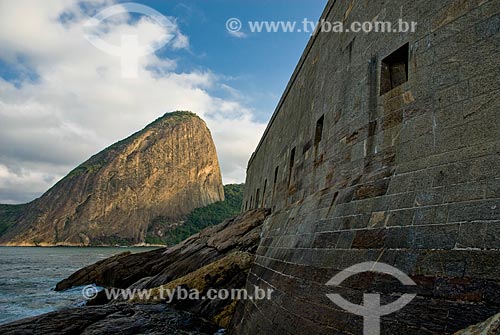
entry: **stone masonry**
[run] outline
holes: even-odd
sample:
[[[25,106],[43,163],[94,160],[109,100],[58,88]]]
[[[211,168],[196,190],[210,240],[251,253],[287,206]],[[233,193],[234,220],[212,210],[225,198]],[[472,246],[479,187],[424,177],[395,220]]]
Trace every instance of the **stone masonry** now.
[[[265,222],[262,239],[247,284],[275,289],[272,300],[246,301],[238,305],[231,329],[234,334],[362,334],[363,318],[346,312],[329,300],[325,293],[339,293],[347,300],[359,305],[365,292],[380,293],[382,302],[388,303],[409,290],[418,296],[403,309],[382,318],[381,334],[448,334],[485,320],[500,311],[500,39],[500,0],[386,0],[329,0],[322,16],[323,20],[344,22],[380,20],[395,22],[399,19],[418,22],[416,33],[317,33],[310,40],[259,145],[249,161],[243,209],[271,208],[272,214]],[[417,283],[417,287],[405,287],[389,276],[366,273],[352,277],[339,288],[324,285],[332,276],[349,266],[366,261],[378,261],[400,268]]]

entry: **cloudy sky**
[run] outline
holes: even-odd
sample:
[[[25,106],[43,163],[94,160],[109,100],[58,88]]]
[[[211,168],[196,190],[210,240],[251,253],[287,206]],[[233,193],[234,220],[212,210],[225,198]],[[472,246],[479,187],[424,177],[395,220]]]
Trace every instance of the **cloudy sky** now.
[[[212,132],[217,147],[224,183],[243,182],[247,163],[309,38],[309,34],[289,33],[253,33],[243,30],[241,34],[230,34],[226,29],[227,18],[236,17],[245,20],[301,20],[305,17],[317,20],[325,4],[326,0],[306,1],[294,0],[256,1],[137,1],[157,10],[167,17],[170,24],[164,25],[144,15],[129,14],[113,15],[89,31],[110,45],[120,45],[123,35],[136,35],[140,45],[166,44],[154,53],[138,58],[137,77],[124,79],[120,58],[99,50],[88,40],[89,30],[84,24],[103,9],[121,3],[113,0],[0,0],[0,203],[20,203],[29,201],[39,196],[77,165],[100,150],[140,129],[164,113],[175,110],[192,110],[204,118]]]

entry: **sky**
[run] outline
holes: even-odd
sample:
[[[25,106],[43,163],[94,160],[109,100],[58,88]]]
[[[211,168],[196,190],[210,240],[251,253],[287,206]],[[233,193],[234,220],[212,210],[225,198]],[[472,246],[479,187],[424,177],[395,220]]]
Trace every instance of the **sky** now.
[[[37,198],[75,167],[102,149],[142,128],[165,113],[177,110],[190,110],[201,116],[211,130],[217,149],[224,184],[244,182],[246,165],[262,134],[310,37],[309,33],[271,32],[251,33],[247,21],[318,20],[327,0],[245,0],[135,1],[161,13],[169,24],[164,24],[147,15],[124,13],[111,16],[88,28],[89,19],[108,7],[125,8],[125,2],[116,0],[0,0],[0,203],[25,203]],[[108,45],[120,46],[124,36],[136,36],[139,45],[164,45],[154,52],[138,57],[135,77],[124,76],[121,58],[102,49],[88,36],[96,36]],[[226,20],[237,17],[243,24],[240,32],[232,33],[226,29]]]

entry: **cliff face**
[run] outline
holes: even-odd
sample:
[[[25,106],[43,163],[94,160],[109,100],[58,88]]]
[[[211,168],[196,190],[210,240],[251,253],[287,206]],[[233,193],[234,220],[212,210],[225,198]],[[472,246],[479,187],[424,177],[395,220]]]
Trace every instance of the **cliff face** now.
[[[194,209],[224,199],[222,181],[215,147],[206,123],[191,112],[175,112],[166,114],[138,132],[98,153],[72,171],[41,197],[29,204],[14,226],[0,238],[0,243],[5,245],[73,245],[134,244],[144,242],[148,230],[158,218],[177,222]]]

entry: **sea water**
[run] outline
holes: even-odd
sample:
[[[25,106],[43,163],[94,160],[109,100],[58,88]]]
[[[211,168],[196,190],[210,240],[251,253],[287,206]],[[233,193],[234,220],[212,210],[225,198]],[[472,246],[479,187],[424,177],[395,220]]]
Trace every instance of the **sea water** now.
[[[81,268],[116,254],[127,251],[136,252],[148,251],[155,248],[92,247],[0,247],[0,324],[14,321],[23,318],[38,315],[59,309],[78,306],[83,304],[84,300],[81,293],[81,287],[74,288],[61,292],[57,292],[53,290],[57,282],[67,277]]]

